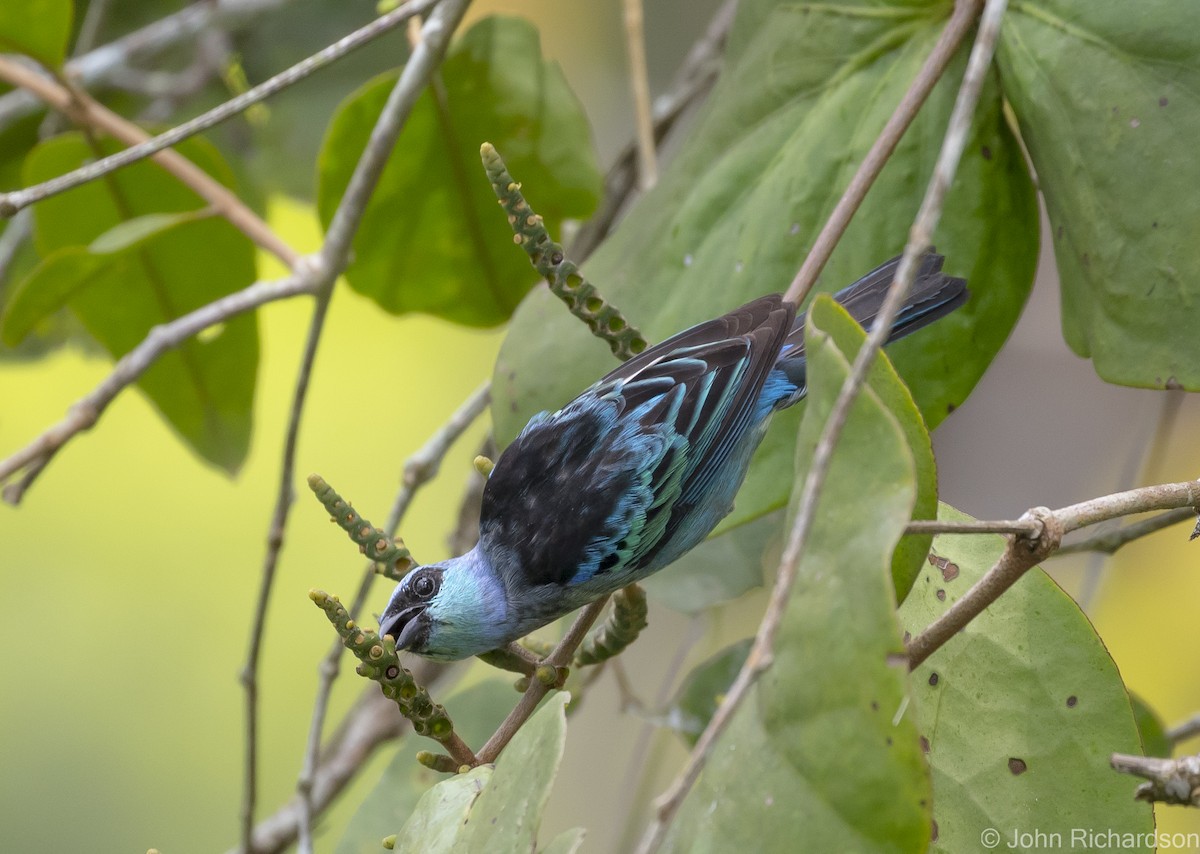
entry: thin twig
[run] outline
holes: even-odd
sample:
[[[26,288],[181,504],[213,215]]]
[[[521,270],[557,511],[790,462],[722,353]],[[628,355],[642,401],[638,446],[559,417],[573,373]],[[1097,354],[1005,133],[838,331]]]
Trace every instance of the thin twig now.
[[[983,0],[956,0],[953,13],[931,52],[864,159],[830,215],[786,293],[784,298],[798,304],[805,299],[862,202],[898,144],[979,16]]]
[[[484,383],[456,410],[448,420],[405,464],[401,485],[383,528],[388,538],[394,537],[417,491],[436,476],[441,462],[453,444],[484,411],[490,399],[490,383]],[[340,639],[336,639],[318,666],[318,683],[302,767],[297,783],[298,820],[301,824],[300,833],[305,836],[317,809],[314,797],[317,783],[318,761],[321,751],[321,740],[333,686],[339,674],[341,656],[345,648]],[[374,561],[365,568],[362,580],[348,612],[355,616],[361,612],[377,574]]]
[[[431,75],[443,57],[451,35],[464,15],[470,0],[445,0],[435,7],[424,27],[422,40],[414,49],[374,126],[328,229],[313,275],[320,281],[319,297],[326,300],[337,274],[346,265],[352,240],[383,169],[417,99],[428,84]],[[242,845],[248,851],[253,829],[257,782],[255,773],[257,685],[255,675],[258,650],[265,625],[265,610],[291,498],[291,476],[289,458],[285,456],[285,482],[281,484],[276,520],[280,522],[278,529],[273,525],[263,575],[257,617],[251,631],[250,654],[243,680],[247,690],[247,760],[242,822]],[[314,352],[320,329],[318,314],[323,319],[324,308],[318,307],[309,344]],[[306,802],[301,805],[302,819],[311,812],[311,804]],[[298,402],[303,405],[302,385],[298,379]],[[301,374],[306,386],[307,371],[302,367]],[[300,411],[293,409],[293,415],[298,420]]]
[[[714,16],[705,34],[691,49],[668,92],[655,101],[653,113],[654,142],[660,143],[677,124],[686,111],[710,91],[717,78],[720,61],[737,6],[737,0],[726,0]],[[635,188],[637,176],[637,141],[629,143],[621,152],[606,176],[602,201],[596,212],[580,230],[570,245],[570,255],[582,263],[609,233],[618,215],[627,203]]]
[[[92,90],[106,84],[113,73],[127,69],[133,64],[170,50],[213,28],[234,30],[247,25],[266,13],[283,5],[289,0],[214,0],[204,3],[195,3],[95,49],[88,47],[88,52],[67,62],[63,75],[85,90]],[[43,103],[23,89],[0,96],[0,132],[25,116],[36,112]]]
[[[1101,532],[1085,539],[1062,546],[1056,551],[1055,556],[1082,552],[1099,552],[1110,556],[1128,543],[1182,522],[1195,520],[1197,511],[1189,507],[1181,507],[1113,530]]]
[[[1011,538],[998,562],[939,617],[909,643],[907,647],[910,669],[918,666],[1000,596],[1028,570],[1058,550],[1064,535],[1078,529],[1133,513],[1191,507],[1193,513],[1200,505],[1200,480],[1150,486],[1095,498],[1054,511],[1043,507],[1033,508],[1021,518],[1024,523],[1035,522],[1040,530],[1033,533],[1022,533]]]
[[[137,380],[160,356],[206,329],[270,302],[312,292],[314,287],[311,275],[301,272],[279,280],[257,282],[239,291],[203,306],[168,323],[152,328],[143,341],[117,361],[109,375],[87,395],[74,404],[62,420],[48,428],[25,447],[0,462],[0,483],[6,482],[22,469],[28,470],[26,478],[5,488],[4,500],[17,504],[32,481],[28,472],[41,469],[68,440],[93,426],[108,406],[123,389]]]
[[[643,191],[651,189],[657,181],[657,164],[646,58],[642,0],[623,0],[622,4],[631,87],[634,102],[636,139],[638,153],[639,173],[638,187]]]
[[[298,369],[286,431],[275,505],[269,529],[257,600],[251,627],[246,662],[241,672],[241,681],[246,693],[246,737],[242,813],[242,846],[248,850],[252,839],[257,798],[258,738],[258,668],[270,597],[291,507],[294,501],[295,460],[299,431],[313,365],[329,307],[333,283],[330,279],[316,296],[305,346]],[[301,827],[302,838],[308,827]],[[302,802],[302,807],[309,806],[309,802]]]
[[[151,155],[156,163],[207,202],[216,212],[263,249],[275,255],[290,269],[295,269],[301,256],[283,240],[235,194],[178,152],[161,150]],[[126,145],[137,145],[149,139],[148,135],[137,126],[93,100],[80,90],[73,91],[54,81],[35,73],[23,65],[0,55],[0,79],[29,90],[79,125],[102,131]],[[31,189],[0,194],[0,216],[10,217],[27,205],[53,194],[40,191],[62,179],[54,179]],[[84,182],[77,180],[61,186],[56,193]],[[90,168],[86,166],[69,174],[76,175]]]
[[[8,224],[0,235],[0,286],[2,286],[14,261],[22,247],[32,234],[33,226],[32,211],[21,211]]]
[[[1011,520],[988,521],[980,520],[958,521],[924,520],[913,520],[906,526],[905,534],[914,535],[970,534],[991,533],[1036,535],[1041,532],[1041,527],[1035,520]]]
[[[16,81],[0,67],[0,76],[31,91],[56,108],[71,114],[72,118],[100,127],[131,147],[35,186],[0,195],[0,216],[10,216],[23,207],[92,180],[143,158],[152,156],[166,168],[173,168],[160,159],[165,149],[231,118],[268,97],[292,85],[392,29],[414,15],[423,13],[436,4],[439,0],[412,0],[257,86],[205,113],[152,138],[133,125],[110,113],[100,125],[100,117],[109,112],[88,99],[85,114],[77,116],[71,111],[69,101],[54,94],[61,86],[21,66],[21,82]],[[260,244],[277,255],[276,248]],[[120,130],[113,117],[125,124]],[[281,255],[290,268],[293,264]]]
[[[397,705],[382,694],[375,684],[366,685],[359,698],[340,723],[337,731],[328,739],[317,767],[312,790],[312,809],[318,814],[326,810],[357,776],[376,749],[410,730],[408,723],[400,714]],[[227,854],[279,854],[296,840],[300,808],[298,798],[293,798],[255,826],[250,851],[246,852],[240,846],[230,850]],[[413,663],[412,672],[421,685],[432,686],[450,672],[446,666],[419,658]]]
[[[749,655],[733,684],[695,746],[686,765],[657,803],[657,815],[639,846],[639,854],[650,854],[659,848],[686,794],[691,790],[715,744],[759,676],[771,664],[775,640],[816,515],[816,509],[838,439],[874,359],[889,334],[892,323],[913,282],[920,257],[928,250],[950,184],[957,168],[994,49],[1007,0],[988,0],[979,30],[929,185],[915,220],[894,281],[864,344],[861,346],[819,438],[799,500],[798,511],[781,562],[769,603]]]
[[[522,725],[527,721],[552,686],[537,678],[533,678],[517,705],[492,736],[476,754],[479,765],[493,762]],[[555,668],[563,668],[571,661],[575,651],[603,610],[608,600],[607,595],[583,608],[566,634],[543,663]]]
[[[1200,735],[1200,712],[1192,717],[1174,726],[1167,730],[1166,736],[1174,745],[1194,737]]]

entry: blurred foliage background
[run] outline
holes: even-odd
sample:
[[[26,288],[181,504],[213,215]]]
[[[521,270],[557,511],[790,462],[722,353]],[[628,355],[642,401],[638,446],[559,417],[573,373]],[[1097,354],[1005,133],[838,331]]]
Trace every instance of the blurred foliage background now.
[[[6,850],[223,851],[236,842],[243,749],[243,696],[238,682],[274,495],[284,423],[309,312],[308,301],[290,301],[259,311],[262,354],[251,454],[236,480],[198,462],[136,391],[121,395],[97,428],[62,451],[19,509],[0,509],[0,570],[8,604],[0,628],[0,821]],[[1035,504],[1058,506],[1133,485],[1192,477],[1200,467],[1200,404],[1184,396],[1169,431],[1161,431],[1165,393],[1108,386],[1062,342],[1050,239],[1046,239],[1033,298],[1014,334],[970,398],[935,434],[943,499],[980,518],[1010,517]],[[316,365],[297,472],[319,471],[379,520],[391,503],[403,462],[491,372],[503,331],[472,331],[420,316],[393,319],[347,288],[339,287]],[[1055,559],[1048,568],[1084,604],[1129,685],[1170,723],[1200,711],[1200,652],[1193,638],[1200,579],[1182,527],[1131,545],[1109,561],[1082,555]],[[300,489],[274,595],[262,664],[262,816],[291,796],[309,723],[317,666],[333,635],[305,595],[312,586],[350,593],[362,568],[316,502]],[[566,757],[550,804],[547,835],[578,824],[589,829],[585,851],[624,851],[684,750],[673,733],[655,733],[638,716],[615,714],[621,698],[607,675],[570,722]],[[269,102],[270,120],[252,132],[237,122],[213,134],[249,186],[276,184],[291,194],[263,200],[273,225],[291,244],[308,252],[320,243],[312,202],[315,152],[336,102],[370,76],[399,62],[403,35],[397,32]],[[588,111],[603,166],[632,133],[619,4],[476,3],[471,19],[499,10],[523,14],[539,26],[544,54],[558,61]],[[0,452],[27,442],[110,370],[107,358],[70,346],[38,360],[0,361]],[[765,598],[761,590],[697,619],[653,607],[650,630],[625,659],[633,687],[646,699],[659,695],[685,640],[708,628],[703,641],[683,648],[690,664],[754,630]],[[248,77],[259,81],[371,18],[373,3],[294,2],[237,39]],[[477,424],[447,457],[441,477],[421,492],[402,530],[417,557],[439,558],[484,427]],[[673,0],[646,5],[651,90],[661,89],[717,4]],[[318,829],[320,850],[330,850],[392,751],[386,748]],[[113,4],[107,30],[118,34],[182,5],[128,0]],[[1158,809],[1160,831],[1200,829],[1195,811]],[[334,696],[333,721],[357,695],[361,681],[347,672]],[[643,755],[662,770],[637,784],[633,773]],[[387,594],[381,583],[372,602],[379,610]],[[610,820],[629,813],[628,828]]]

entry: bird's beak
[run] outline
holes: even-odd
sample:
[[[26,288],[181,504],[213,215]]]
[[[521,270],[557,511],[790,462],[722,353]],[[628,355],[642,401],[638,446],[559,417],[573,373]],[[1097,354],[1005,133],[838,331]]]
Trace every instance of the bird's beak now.
[[[382,618],[379,631],[380,635],[390,635],[395,639],[397,650],[405,650],[420,642],[427,636],[431,621],[426,612],[426,604],[420,604],[405,608],[393,614],[385,612]]]

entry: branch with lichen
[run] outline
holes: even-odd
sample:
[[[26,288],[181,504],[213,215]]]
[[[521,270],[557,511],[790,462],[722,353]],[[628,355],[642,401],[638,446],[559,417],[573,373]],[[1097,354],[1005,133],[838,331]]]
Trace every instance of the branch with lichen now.
[[[380,637],[375,631],[359,627],[337,597],[314,589],[309,596],[325,613],[345,645],[362,662],[356,669],[358,673],[379,683],[385,696],[394,701],[404,716],[411,721],[414,731],[437,741],[447,750],[456,768],[476,765],[475,755],[454,730],[452,722],[444,707],[433,702],[427,690],[416,683],[410,671],[401,666],[393,637]]]
[[[566,257],[562,246],[551,239],[541,216],[536,214],[521,193],[521,185],[513,179],[495,148],[486,142],[481,145],[481,157],[485,170],[500,203],[505,210],[514,233],[514,241],[524,249],[537,272],[545,278],[551,291],[567,305],[572,314],[586,323],[594,335],[606,341],[616,357],[624,361],[647,348],[647,342],[640,332],[579,273],[577,265]]]
[[[640,633],[647,625],[648,606],[644,589],[635,583],[618,591],[612,596],[613,608],[604,624],[588,636],[575,655],[574,662],[576,666],[586,666],[599,664],[619,654],[637,639]]]

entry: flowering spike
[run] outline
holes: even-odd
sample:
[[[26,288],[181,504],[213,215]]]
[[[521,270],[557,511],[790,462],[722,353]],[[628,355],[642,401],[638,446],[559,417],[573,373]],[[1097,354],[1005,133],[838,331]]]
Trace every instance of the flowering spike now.
[[[545,278],[551,291],[566,304],[571,312],[588,325],[593,335],[607,341],[614,355],[624,362],[649,346],[641,333],[627,321],[618,309],[607,302],[592,284],[579,274],[577,266],[566,257],[562,246],[552,240],[544,225],[542,217],[533,212],[521,192],[521,185],[513,180],[497,150],[486,141],[481,147],[481,157],[485,170],[500,203],[507,213],[510,226],[514,232],[514,242],[525,250],[537,272]]]

